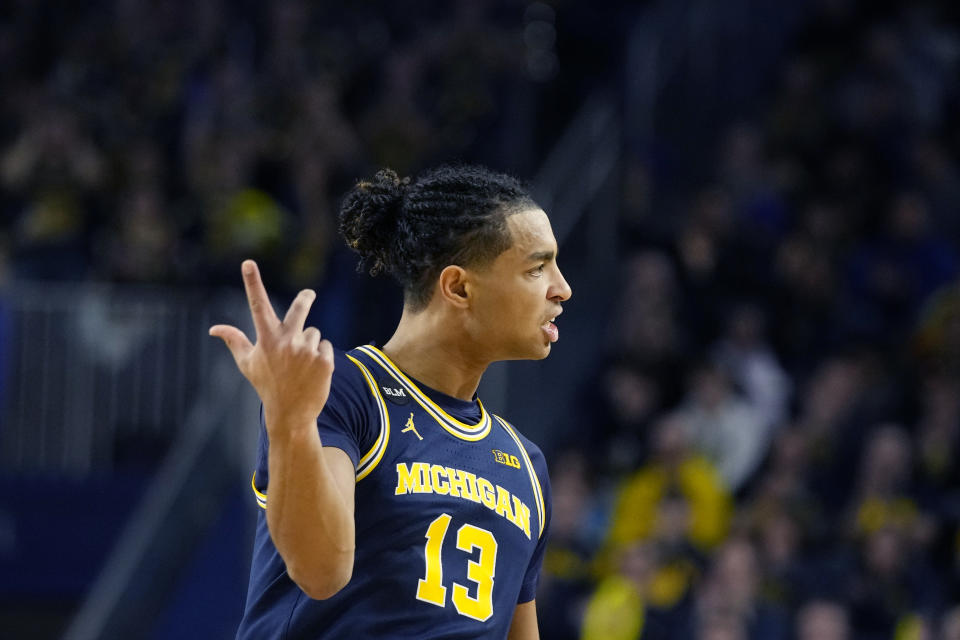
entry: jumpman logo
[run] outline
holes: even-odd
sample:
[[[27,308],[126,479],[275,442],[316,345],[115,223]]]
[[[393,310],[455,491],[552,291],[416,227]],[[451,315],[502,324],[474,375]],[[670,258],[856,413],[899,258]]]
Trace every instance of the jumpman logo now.
[[[404,429],[402,429],[401,433],[411,431],[415,434],[418,439],[422,441],[423,439],[417,431],[413,421],[414,414],[411,412]]]

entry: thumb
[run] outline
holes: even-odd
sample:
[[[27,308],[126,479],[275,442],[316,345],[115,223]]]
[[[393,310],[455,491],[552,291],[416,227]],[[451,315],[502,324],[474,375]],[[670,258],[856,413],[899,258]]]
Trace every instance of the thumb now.
[[[235,327],[228,325],[214,325],[209,330],[208,335],[222,339],[230,351],[239,367],[240,361],[254,348],[245,334],[240,330]]]

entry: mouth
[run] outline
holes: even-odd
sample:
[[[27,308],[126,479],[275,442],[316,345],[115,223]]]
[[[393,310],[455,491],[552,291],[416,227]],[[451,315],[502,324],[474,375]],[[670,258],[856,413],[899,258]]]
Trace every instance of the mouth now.
[[[557,314],[549,319],[541,325],[541,329],[546,335],[550,343],[554,343],[558,341],[559,337],[559,331],[557,327],[554,323],[556,317],[560,315],[558,312]]]

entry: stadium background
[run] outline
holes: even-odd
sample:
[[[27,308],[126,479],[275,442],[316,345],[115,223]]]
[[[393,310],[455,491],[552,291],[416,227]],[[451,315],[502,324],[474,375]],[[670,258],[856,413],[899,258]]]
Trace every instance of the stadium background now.
[[[205,336],[209,323],[246,321],[238,267],[241,257],[257,257],[279,306],[305,285],[321,293],[311,320],[340,346],[388,338],[401,304],[391,282],[362,277],[334,232],[337,199],[354,180],[387,164],[405,175],[443,161],[477,162],[527,178],[556,225],[563,267],[576,293],[560,322],[562,340],[546,363],[508,363],[491,368],[480,395],[542,445],[551,464],[555,503],[552,540],[539,599],[543,638],[960,639],[960,280],[960,9],[952,2],[692,0],[629,2],[462,0],[455,2],[237,2],[11,0],[0,5],[0,588],[0,638],[231,638],[242,609],[255,511],[249,485],[257,404],[222,348]]]

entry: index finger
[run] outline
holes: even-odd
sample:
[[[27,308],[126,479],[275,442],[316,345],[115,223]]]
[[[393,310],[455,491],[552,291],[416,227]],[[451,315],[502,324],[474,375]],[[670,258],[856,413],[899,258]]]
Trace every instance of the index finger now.
[[[270,302],[257,266],[253,260],[245,260],[242,264],[243,280],[254,325],[258,337],[269,332],[280,323]]]

